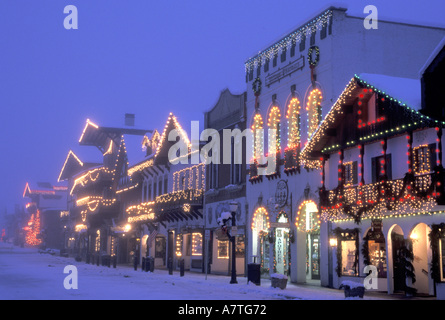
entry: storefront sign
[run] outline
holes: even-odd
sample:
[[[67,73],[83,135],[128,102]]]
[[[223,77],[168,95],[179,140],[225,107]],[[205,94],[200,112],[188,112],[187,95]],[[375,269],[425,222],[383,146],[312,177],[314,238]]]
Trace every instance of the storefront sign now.
[[[267,75],[265,78],[265,86],[269,86],[273,83],[282,79],[283,78],[300,69],[303,69],[304,65],[304,58],[305,57],[301,56],[298,59],[284,67],[272,73]]]

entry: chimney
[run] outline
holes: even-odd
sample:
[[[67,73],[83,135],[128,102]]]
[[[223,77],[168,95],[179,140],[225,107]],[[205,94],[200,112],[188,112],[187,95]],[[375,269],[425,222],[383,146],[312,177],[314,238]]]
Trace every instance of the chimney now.
[[[125,116],[125,126],[129,126],[134,127],[135,123],[135,114],[126,113]]]

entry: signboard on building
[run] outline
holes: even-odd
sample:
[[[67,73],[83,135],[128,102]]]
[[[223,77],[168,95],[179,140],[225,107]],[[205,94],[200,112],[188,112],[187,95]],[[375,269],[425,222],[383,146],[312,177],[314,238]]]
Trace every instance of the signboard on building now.
[[[279,180],[281,181],[278,181],[275,194],[275,204],[280,208],[287,204],[288,194],[288,188],[287,181],[283,180]]]
[[[273,83],[278,81],[294,72],[298,70],[303,69],[305,63],[304,60],[305,60],[303,56],[301,55],[298,59],[294,61],[272,73],[268,74],[265,78],[265,86],[269,86]]]

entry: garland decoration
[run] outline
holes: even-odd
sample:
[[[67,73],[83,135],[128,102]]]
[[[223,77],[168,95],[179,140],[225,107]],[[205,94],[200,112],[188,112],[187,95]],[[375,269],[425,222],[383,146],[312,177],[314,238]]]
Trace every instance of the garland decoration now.
[[[318,64],[320,56],[319,46],[311,46],[308,50],[308,55],[307,57],[310,69],[311,69],[311,80],[313,88],[315,88],[315,82],[316,78],[314,73],[314,69]],[[315,48],[315,59],[313,59],[313,52]]]
[[[318,46],[311,46],[308,50],[308,57],[307,57],[309,65],[312,67],[313,67],[317,66],[319,61],[320,55],[320,51]],[[313,60],[313,52],[315,49],[315,60]]]
[[[438,224],[431,224],[431,230],[428,236],[429,236],[430,245],[432,253],[431,276],[436,283],[441,282],[440,266],[441,260],[440,262],[439,242],[441,238],[445,238],[445,223]]]
[[[261,93],[262,85],[261,79],[258,77],[253,81],[252,85],[252,89],[254,93],[255,97],[255,108],[256,110],[260,107],[259,106],[258,98]]]
[[[363,216],[379,216],[385,211],[401,210],[406,206],[412,208],[419,209],[424,205],[442,204],[445,203],[445,194],[444,185],[445,171],[441,164],[435,167],[433,173],[430,174],[430,179],[415,176],[414,172],[407,172],[403,179],[388,181],[386,179],[380,182],[364,186],[360,186],[357,190],[345,188],[341,184],[330,192],[323,187],[319,189],[320,201],[320,205],[324,217],[330,219],[340,218],[339,215],[345,215],[353,219],[357,225],[361,222]]]
[[[253,81],[252,85],[252,89],[254,93],[255,96],[259,96],[261,94],[262,84],[261,79],[258,77]]]

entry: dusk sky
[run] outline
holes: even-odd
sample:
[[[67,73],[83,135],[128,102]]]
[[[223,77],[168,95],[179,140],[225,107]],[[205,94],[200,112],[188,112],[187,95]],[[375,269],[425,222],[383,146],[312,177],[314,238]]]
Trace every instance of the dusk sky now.
[[[102,126],[124,126],[124,113],[135,113],[137,128],[162,130],[169,113],[173,112],[187,130],[192,120],[203,121],[203,112],[214,106],[221,91],[226,88],[237,95],[248,89],[245,82],[244,61],[332,5],[348,8],[348,13],[364,17],[363,8],[369,4],[376,5],[380,19],[444,26],[445,0],[407,1],[352,0],[344,2],[287,0],[129,0],[0,0],[0,127],[2,143],[0,166],[0,211],[12,213],[15,203],[24,204],[22,196],[26,182],[46,181],[55,184],[67,154],[71,149],[84,161],[96,160],[84,158],[92,153],[83,151],[78,142],[87,118]],[[66,16],[63,11],[66,5],[75,5],[78,10],[78,30],[66,30],[63,23]]]

